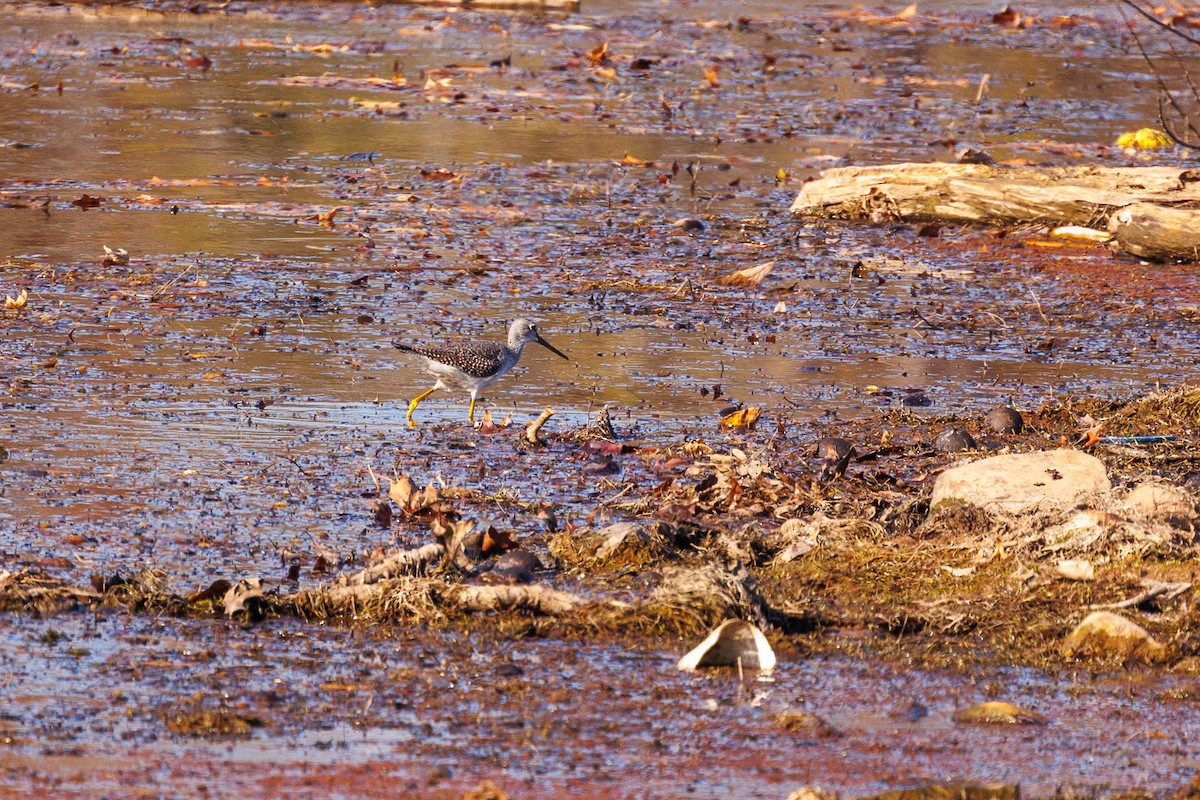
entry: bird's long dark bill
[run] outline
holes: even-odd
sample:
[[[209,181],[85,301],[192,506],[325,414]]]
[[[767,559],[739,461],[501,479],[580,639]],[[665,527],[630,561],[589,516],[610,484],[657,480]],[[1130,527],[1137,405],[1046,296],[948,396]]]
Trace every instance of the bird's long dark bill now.
[[[545,340],[539,335],[536,340],[537,342],[559,356],[567,360],[570,360],[567,356]]]

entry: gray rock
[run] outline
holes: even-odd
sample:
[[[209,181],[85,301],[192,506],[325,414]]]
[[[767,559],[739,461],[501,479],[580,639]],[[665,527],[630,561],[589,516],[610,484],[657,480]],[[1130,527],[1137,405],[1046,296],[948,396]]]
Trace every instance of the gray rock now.
[[[1072,631],[1063,644],[1063,655],[1068,658],[1084,657],[1107,658],[1119,658],[1123,660],[1157,661],[1164,655],[1164,648],[1141,626],[1119,615],[1106,611],[1096,611],[1089,615]]]
[[[1109,491],[1111,486],[1103,463],[1094,457],[1076,450],[1060,449],[1050,451],[996,456],[946,470],[935,480],[930,507],[949,501],[958,501],[981,507],[988,511],[1014,514],[1037,509],[1059,508],[1072,505],[1087,495]]]
[[[1014,407],[1001,405],[994,408],[985,416],[984,422],[991,430],[1001,434],[1020,434],[1023,430],[1023,417]]]
[[[950,453],[976,449],[977,445],[970,433],[966,429],[959,427],[948,427],[939,434],[933,441],[934,450],[945,453]]]
[[[1195,503],[1191,495],[1183,489],[1169,484],[1154,482],[1148,482],[1140,485],[1130,492],[1125,499],[1125,504],[1133,516],[1146,519],[1179,520],[1193,520],[1196,516]]]

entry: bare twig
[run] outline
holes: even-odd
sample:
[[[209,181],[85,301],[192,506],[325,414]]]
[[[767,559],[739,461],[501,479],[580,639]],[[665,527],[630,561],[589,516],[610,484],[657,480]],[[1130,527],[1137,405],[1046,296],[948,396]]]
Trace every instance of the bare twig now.
[[[539,437],[540,430],[544,425],[554,414],[553,408],[546,408],[537,419],[534,420],[527,428],[524,435],[525,441],[532,445],[539,445],[544,443]]]
[[[1175,27],[1161,20],[1150,11],[1142,7],[1141,4],[1132,0],[1118,0],[1121,4],[1131,9],[1138,14],[1148,20],[1156,26],[1194,44],[1200,45],[1200,38],[1194,37]]]

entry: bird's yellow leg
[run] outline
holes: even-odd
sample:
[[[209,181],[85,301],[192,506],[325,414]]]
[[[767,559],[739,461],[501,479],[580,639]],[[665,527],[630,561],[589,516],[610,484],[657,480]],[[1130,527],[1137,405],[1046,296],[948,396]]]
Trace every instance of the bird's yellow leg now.
[[[412,418],[413,413],[421,401],[425,399],[435,391],[436,387],[434,387],[419,395],[410,402],[406,417],[408,424],[410,428],[415,427],[415,423]]]
[[[474,425],[473,417],[474,413],[474,409],[476,404],[476,399],[473,393],[470,400],[469,409],[469,424]]]

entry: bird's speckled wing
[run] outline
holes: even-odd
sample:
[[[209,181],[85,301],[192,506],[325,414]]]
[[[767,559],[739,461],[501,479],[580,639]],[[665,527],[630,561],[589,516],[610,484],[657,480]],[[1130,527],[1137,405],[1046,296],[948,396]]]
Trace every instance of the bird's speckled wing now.
[[[484,378],[492,376],[499,372],[505,364],[505,346],[495,342],[478,342],[476,343],[457,343],[439,346],[414,346],[395,344],[398,349],[416,354],[433,361],[453,367],[474,378]]]

